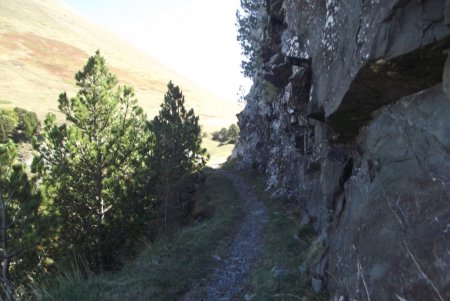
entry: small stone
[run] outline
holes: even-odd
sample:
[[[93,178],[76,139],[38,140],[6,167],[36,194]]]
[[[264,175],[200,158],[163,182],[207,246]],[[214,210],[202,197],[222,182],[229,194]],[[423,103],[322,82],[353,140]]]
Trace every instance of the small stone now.
[[[311,286],[313,290],[316,294],[319,294],[322,290],[322,280],[316,278],[312,278],[311,282]]]
[[[254,299],[256,296],[256,294],[246,294],[244,297],[245,301],[250,301],[254,300]]]
[[[277,279],[279,279],[283,277],[285,273],[285,269],[275,266],[274,266],[271,271],[273,276]]]
[[[305,265],[303,263],[298,269],[301,276],[305,276],[307,273],[307,269]]]
[[[444,91],[449,98],[450,96],[450,51],[444,66],[443,76],[443,80],[442,85]]]

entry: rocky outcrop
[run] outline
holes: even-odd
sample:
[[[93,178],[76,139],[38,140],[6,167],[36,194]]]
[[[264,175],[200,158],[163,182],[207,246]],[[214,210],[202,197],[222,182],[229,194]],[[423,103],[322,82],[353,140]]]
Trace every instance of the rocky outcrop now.
[[[255,168],[266,174],[268,187],[274,189],[274,194],[296,200],[303,209],[305,220],[312,224],[325,247],[308,269],[315,291],[329,290],[330,300],[450,300],[450,120],[449,71],[444,69],[450,42],[450,1],[438,0],[370,0],[319,1],[301,0],[266,0],[262,29],[264,38],[261,49],[263,64],[254,79],[254,84],[247,98],[246,108],[238,115],[241,136],[234,153],[239,166]]]

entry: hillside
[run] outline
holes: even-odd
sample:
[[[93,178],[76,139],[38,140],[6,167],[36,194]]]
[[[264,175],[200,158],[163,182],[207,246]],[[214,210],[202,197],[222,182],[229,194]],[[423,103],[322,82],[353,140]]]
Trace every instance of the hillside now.
[[[189,106],[193,107],[207,130],[217,129],[235,121],[235,115],[240,109],[237,104],[212,95],[200,87],[170,70],[146,54],[87,20],[60,0],[0,0],[0,106],[18,106],[35,111],[41,118],[49,111],[57,113],[57,99],[60,92],[66,91],[71,95],[75,94],[74,75],[85,63],[88,57],[100,48],[111,69],[123,84],[127,84],[135,87],[140,104],[151,117],[157,113],[169,80],[173,81],[184,90]]]

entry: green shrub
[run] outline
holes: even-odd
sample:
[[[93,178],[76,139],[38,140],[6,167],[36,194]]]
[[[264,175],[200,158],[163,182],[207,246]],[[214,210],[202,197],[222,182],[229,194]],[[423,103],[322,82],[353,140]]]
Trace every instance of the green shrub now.
[[[1,111],[0,109],[0,141],[1,143],[5,143],[11,138],[12,138],[17,128],[19,123],[19,119],[17,115],[14,111],[6,109],[2,109]]]
[[[220,130],[212,133],[212,140],[222,142],[226,142],[227,140],[227,129],[225,127]]]
[[[236,124],[232,124],[228,129],[224,127],[220,130],[212,133],[212,140],[224,143],[229,142],[227,143],[233,144],[236,142],[239,135],[239,128]]]
[[[262,98],[265,103],[272,103],[279,93],[279,89],[271,83],[268,81],[263,81],[263,85],[262,86],[263,90],[262,94]]]
[[[235,124],[231,124],[228,130],[228,134],[229,140],[233,142],[234,143],[236,142],[239,135],[240,131],[239,127]]]
[[[21,121],[20,128],[27,139],[31,139],[33,135],[37,132],[40,125],[40,122],[35,112],[27,112],[23,117]]]
[[[18,117],[18,121],[17,130],[18,130],[22,133],[26,140],[30,140],[34,134],[38,131],[40,124],[40,122],[35,112],[24,110],[26,109],[16,107],[15,109],[14,107],[14,112],[17,116]]]

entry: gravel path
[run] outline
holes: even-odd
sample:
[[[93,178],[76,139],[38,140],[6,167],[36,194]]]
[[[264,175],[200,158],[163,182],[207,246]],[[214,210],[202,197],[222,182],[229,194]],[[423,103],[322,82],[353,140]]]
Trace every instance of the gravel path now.
[[[247,281],[247,277],[254,262],[258,255],[262,253],[263,249],[263,231],[264,225],[267,221],[267,213],[263,202],[259,200],[252,188],[248,185],[237,175],[232,172],[221,170],[219,171],[232,181],[240,199],[244,201],[244,216],[233,239],[228,248],[227,255],[221,259],[217,258],[219,262],[212,273],[206,278],[200,281],[197,285],[184,295],[181,299],[186,301],[201,300],[221,301],[232,300],[242,293]]]

